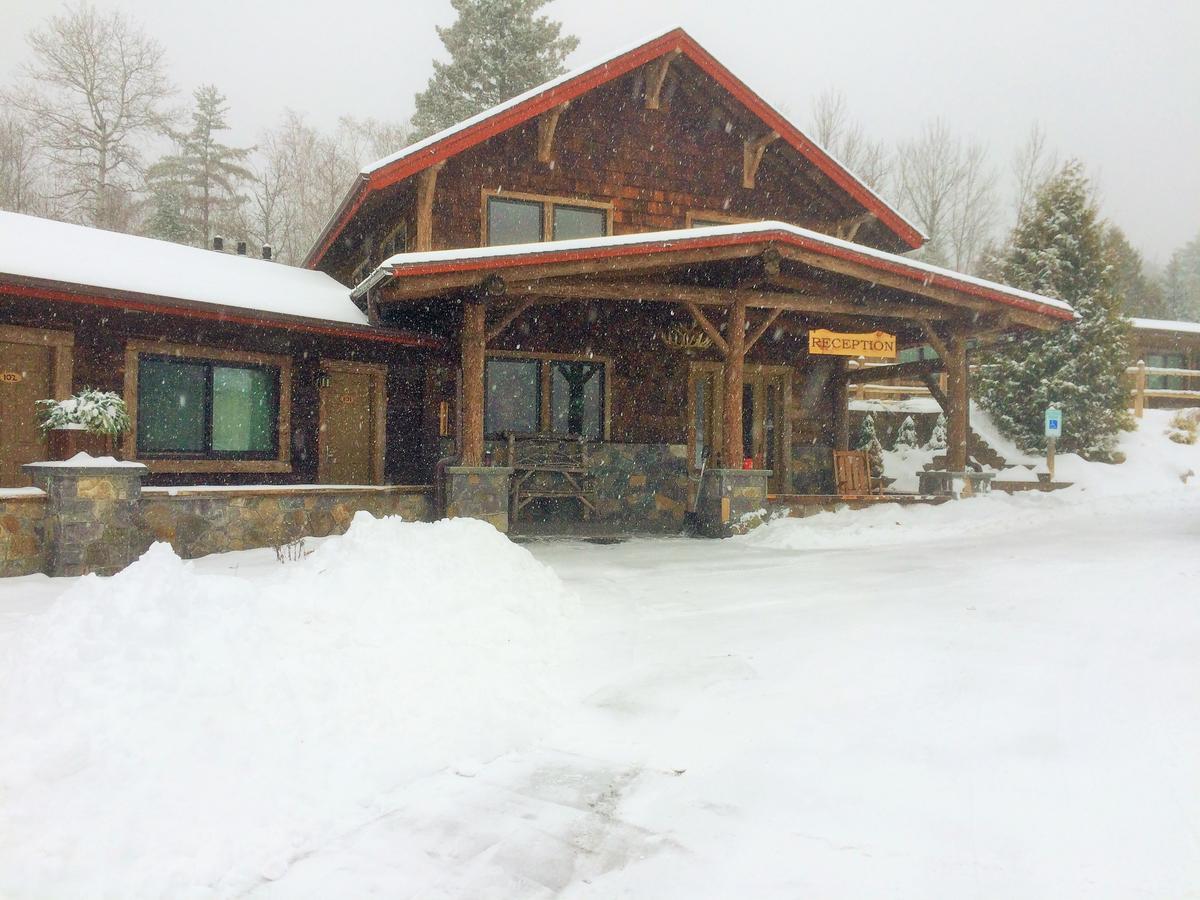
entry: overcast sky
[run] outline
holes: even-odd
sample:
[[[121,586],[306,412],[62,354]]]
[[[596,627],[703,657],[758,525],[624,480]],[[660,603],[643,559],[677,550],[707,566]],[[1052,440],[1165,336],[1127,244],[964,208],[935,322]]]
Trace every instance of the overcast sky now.
[[[895,0],[837,4],[756,0],[706,4],[690,0],[556,0],[547,9],[582,41],[571,63],[585,63],[671,24],[682,26],[753,88],[805,127],[812,97],[831,85],[841,89],[870,134],[893,143],[912,133],[924,119],[941,116],[963,137],[977,137],[993,147],[996,162],[1007,176],[1010,156],[1035,119],[1043,124],[1060,155],[1079,155],[1099,182],[1104,210],[1153,261],[1164,262],[1172,249],[1200,233],[1200,0],[1004,0]],[[212,81],[229,96],[237,141],[248,144],[288,106],[305,111],[316,124],[330,125],[342,114],[400,120],[411,114],[413,93],[425,85],[432,56],[442,50],[433,28],[454,18],[449,2],[388,0],[202,0],[181,5],[165,0],[96,0],[97,7],[123,9],[166,45],[172,76],[183,90]],[[0,76],[9,81],[26,51],[23,35],[56,7],[45,0],[0,0]]]

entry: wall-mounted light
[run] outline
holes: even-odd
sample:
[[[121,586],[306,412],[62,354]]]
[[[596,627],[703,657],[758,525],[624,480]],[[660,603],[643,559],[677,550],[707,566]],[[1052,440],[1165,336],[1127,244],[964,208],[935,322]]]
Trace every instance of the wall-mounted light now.
[[[331,384],[331,377],[329,373],[323,370],[319,372],[317,379],[317,384],[318,388],[323,389],[328,388]]]

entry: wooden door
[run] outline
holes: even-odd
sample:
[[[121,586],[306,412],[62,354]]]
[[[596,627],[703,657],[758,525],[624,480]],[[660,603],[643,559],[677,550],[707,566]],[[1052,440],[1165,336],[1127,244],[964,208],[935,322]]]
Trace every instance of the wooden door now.
[[[30,481],[20,469],[23,464],[46,458],[47,442],[38,426],[36,401],[53,397],[53,371],[55,360],[55,347],[40,343],[25,343],[0,340],[0,488],[29,485]]]
[[[326,384],[320,390],[319,459],[319,479],[322,484],[360,484],[381,483],[383,478],[384,382],[384,368],[354,364],[327,363],[323,364]]]

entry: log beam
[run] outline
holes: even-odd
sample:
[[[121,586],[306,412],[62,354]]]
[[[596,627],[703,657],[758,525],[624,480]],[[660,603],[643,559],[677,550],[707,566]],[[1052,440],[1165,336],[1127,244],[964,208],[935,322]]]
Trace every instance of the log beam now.
[[[661,105],[661,94],[671,63],[678,55],[679,51],[673,51],[647,64],[645,76],[645,108],[649,110],[659,110]]]
[[[743,382],[746,333],[746,303],[740,299],[731,306],[727,331],[728,335],[723,381],[723,441],[722,464],[725,468],[740,468],[743,455]]]
[[[783,313],[782,309],[776,308],[750,333],[746,340],[745,351],[748,353],[758,341],[778,318]]]
[[[497,323],[487,331],[487,339],[489,343],[494,341],[527,310],[540,302],[541,298],[530,296],[525,296],[514,307],[507,311]]]
[[[745,140],[743,146],[743,187],[750,190],[755,187],[756,176],[764,154],[768,146],[780,137],[777,132],[772,131],[758,137]]]
[[[553,143],[559,118],[569,104],[562,103],[541,114],[538,119],[537,130],[537,158],[540,163],[549,164],[553,162]]]
[[[480,467],[483,461],[486,341],[486,302],[473,298],[462,303],[463,319],[461,331],[462,397],[461,405],[462,429],[460,452],[460,464],[469,467]]]
[[[445,162],[438,162],[421,171],[416,177],[416,201],[415,252],[432,250],[432,211],[438,175]]]
[[[719,331],[696,304],[689,302],[684,302],[685,306],[697,324],[711,340],[721,354],[727,356],[729,351],[729,345]]]

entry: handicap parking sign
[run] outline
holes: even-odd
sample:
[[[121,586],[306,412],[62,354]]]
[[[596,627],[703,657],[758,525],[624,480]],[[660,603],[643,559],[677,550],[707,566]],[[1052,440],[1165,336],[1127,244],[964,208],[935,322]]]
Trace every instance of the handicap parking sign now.
[[[1061,436],[1062,426],[1062,412],[1059,408],[1049,407],[1045,413],[1045,437],[1057,437]]]

